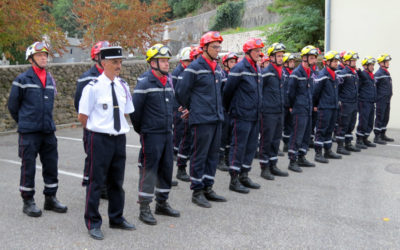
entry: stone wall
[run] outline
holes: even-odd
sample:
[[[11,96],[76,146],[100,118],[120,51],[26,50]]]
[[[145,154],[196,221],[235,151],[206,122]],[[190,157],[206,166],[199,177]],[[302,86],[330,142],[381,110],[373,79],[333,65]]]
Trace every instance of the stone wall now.
[[[241,27],[248,28],[260,26],[272,23],[275,23],[279,21],[279,17],[276,13],[272,13],[267,10],[267,6],[271,4],[274,0],[248,0],[246,1],[245,2],[245,10],[242,19]]]
[[[74,96],[76,88],[76,81],[82,73],[88,70],[93,65],[90,63],[73,63],[59,64],[55,63],[50,65],[49,63],[48,70],[55,79],[58,93],[55,99],[54,110],[53,116],[57,125],[77,122],[77,115],[74,106]],[[18,66],[6,66],[0,67],[0,132],[12,130],[16,128],[16,125],[8,111],[7,104],[12,82],[19,74],[27,70],[31,65],[20,65]],[[127,81],[132,91],[136,84],[137,77],[148,69],[147,64],[143,61],[125,61],[122,66],[121,77]],[[170,65],[171,71],[176,65],[176,61],[172,61]]]

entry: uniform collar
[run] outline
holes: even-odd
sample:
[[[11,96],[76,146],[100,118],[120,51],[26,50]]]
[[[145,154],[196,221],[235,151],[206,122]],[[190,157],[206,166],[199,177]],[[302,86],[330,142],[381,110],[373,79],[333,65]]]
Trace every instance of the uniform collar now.
[[[154,75],[151,70],[149,70],[147,76],[149,82],[154,82],[152,83],[160,87],[169,87],[168,84],[169,86],[169,81],[168,81],[169,79],[167,78],[167,82],[165,86],[161,83],[159,79],[155,76]]]
[[[41,87],[43,86],[40,80],[36,74],[35,73],[33,69],[33,67],[29,67],[28,72],[27,70],[26,76],[31,78],[32,80],[32,82]],[[47,81],[49,80],[46,74],[46,84],[47,86]]]
[[[99,76],[99,80],[101,80],[104,84],[108,85],[112,83],[110,82],[113,82],[113,81],[106,76],[104,72]],[[114,80],[114,83],[115,83],[118,77],[115,77]]]
[[[256,73],[260,71],[258,65],[256,64],[255,63],[250,61],[251,59],[252,61],[252,59],[245,56],[246,57],[242,60],[245,66],[250,69],[251,72]],[[255,64],[253,66],[253,63]]]

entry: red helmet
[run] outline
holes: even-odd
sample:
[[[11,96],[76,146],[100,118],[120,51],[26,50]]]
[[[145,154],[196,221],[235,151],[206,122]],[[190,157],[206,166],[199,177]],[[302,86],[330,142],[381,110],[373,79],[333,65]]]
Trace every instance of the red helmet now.
[[[264,46],[264,45],[261,39],[257,38],[250,38],[243,46],[243,51],[246,53],[251,50],[258,48],[263,48]]]
[[[95,55],[99,54],[100,53],[100,49],[105,47],[109,47],[109,42],[107,41],[100,41],[98,42],[92,47],[91,52],[91,57],[93,61],[95,59]]]
[[[200,40],[200,47],[202,48],[206,45],[212,42],[218,42],[222,43],[223,41],[223,39],[219,32],[215,31],[209,31],[202,36]]]
[[[340,52],[340,59],[343,59],[345,54],[346,54],[346,51],[344,50]]]
[[[263,58],[262,56],[261,63],[268,62],[270,61],[269,56],[264,56]]]
[[[192,61],[196,59],[194,58],[198,55],[202,54],[203,52],[202,48],[198,46],[194,47],[193,47],[190,52],[190,60],[192,60]]]
[[[222,59],[222,63],[224,63],[229,60],[232,59],[236,59],[237,62],[238,58],[238,57],[236,53],[232,52],[227,52],[229,53],[225,55]]]
[[[262,52],[260,54],[261,59],[262,58],[266,55]]]

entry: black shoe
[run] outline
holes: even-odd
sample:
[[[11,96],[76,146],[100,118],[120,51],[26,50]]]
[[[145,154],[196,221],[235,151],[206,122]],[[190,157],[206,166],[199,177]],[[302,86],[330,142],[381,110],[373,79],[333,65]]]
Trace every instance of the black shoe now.
[[[315,164],[310,162],[306,159],[304,155],[300,155],[298,158],[297,164],[302,167],[315,167]]]
[[[271,174],[275,175],[276,176],[287,177],[289,175],[288,172],[283,171],[278,168],[275,164],[271,164],[270,166],[270,170]]]
[[[289,170],[300,173],[303,171],[299,166],[297,162],[298,161],[291,160],[288,167]]]
[[[356,143],[356,145],[355,146],[359,149],[366,149],[368,148],[364,143],[362,138],[357,138]]]
[[[215,192],[212,188],[212,186],[205,186],[204,188],[204,192],[203,192],[206,199],[210,201],[222,202],[226,202],[227,201],[225,197],[218,195]]]
[[[136,230],[136,227],[135,226],[124,219],[122,223],[118,224],[117,224],[110,222],[109,225],[110,228],[126,230]]]
[[[343,142],[338,142],[337,153],[340,154],[345,155],[349,155],[351,154],[350,151],[346,150],[344,146],[343,147]]]
[[[149,203],[141,203],[140,206],[140,212],[139,219],[146,224],[151,225],[156,225],[157,223],[157,222],[152,213],[150,209]]]
[[[103,199],[108,200],[108,193],[107,188],[105,185],[103,188],[102,186],[100,198]]]
[[[288,143],[284,143],[283,148],[283,152],[288,152]]]
[[[281,156],[285,156],[285,154],[280,150],[278,150],[278,156],[283,157]]]
[[[260,176],[265,179],[268,180],[273,180],[275,179],[274,174],[273,176],[270,170],[270,167],[268,166],[263,166],[261,170],[261,172]]]
[[[178,186],[178,181],[174,180],[171,181],[171,186]]]
[[[222,161],[217,165],[217,169],[221,171],[225,172],[229,171],[229,167],[225,165],[224,161]]]
[[[376,145],[377,144],[373,143],[366,138],[368,137],[364,137],[363,140],[364,144],[368,147],[376,147]]]
[[[361,149],[360,149],[356,147],[352,144],[351,143],[351,142],[347,143],[346,142],[345,149],[351,152],[361,152]]]
[[[394,139],[393,138],[387,137],[385,133],[381,133],[381,136],[382,140],[389,142],[394,142]]]
[[[66,213],[68,209],[67,206],[64,205],[59,202],[55,196],[45,196],[45,200],[44,207],[45,210],[51,210],[58,213]]]
[[[89,235],[94,239],[99,240],[103,240],[104,238],[104,236],[100,228],[94,228],[89,230],[88,231]]]
[[[374,143],[376,143],[381,145],[385,145],[388,143],[382,139],[381,136],[378,135],[374,137]]]
[[[321,163],[329,163],[329,160],[324,157],[321,152],[317,153],[316,152],[314,160]]]
[[[23,206],[23,213],[24,213],[31,217],[40,217],[42,215],[42,211],[37,207],[33,198],[32,199],[26,200],[23,201],[24,205]]]
[[[237,175],[233,176],[235,177],[231,176],[231,179],[229,187],[230,190],[233,191],[240,193],[246,194],[250,192],[250,191],[247,187],[243,186],[239,179]]]
[[[328,159],[342,159],[342,156],[335,153],[330,149],[329,150],[325,150],[324,157]]]
[[[168,216],[175,217],[180,217],[180,212],[172,208],[167,201],[161,201],[163,202],[158,202],[156,203],[155,214]]]
[[[259,189],[260,187],[260,185],[254,182],[248,177],[248,173],[246,171],[245,173],[241,173],[239,176],[239,180],[243,186],[247,187],[248,188],[255,189]]]
[[[211,205],[206,198],[203,192],[203,190],[193,190],[192,197],[192,202],[201,207],[207,208],[211,208]]]
[[[186,182],[190,182],[190,178],[187,174],[186,171],[186,167],[182,166],[184,167],[178,167],[177,174],[176,173],[176,178],[182,181]]]

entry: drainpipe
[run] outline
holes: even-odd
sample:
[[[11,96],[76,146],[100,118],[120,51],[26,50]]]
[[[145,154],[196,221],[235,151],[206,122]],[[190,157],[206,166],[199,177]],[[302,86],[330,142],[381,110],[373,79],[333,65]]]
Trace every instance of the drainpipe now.
[[[325,0],[325,51],[329,51],[331,46],[331,0]]]

